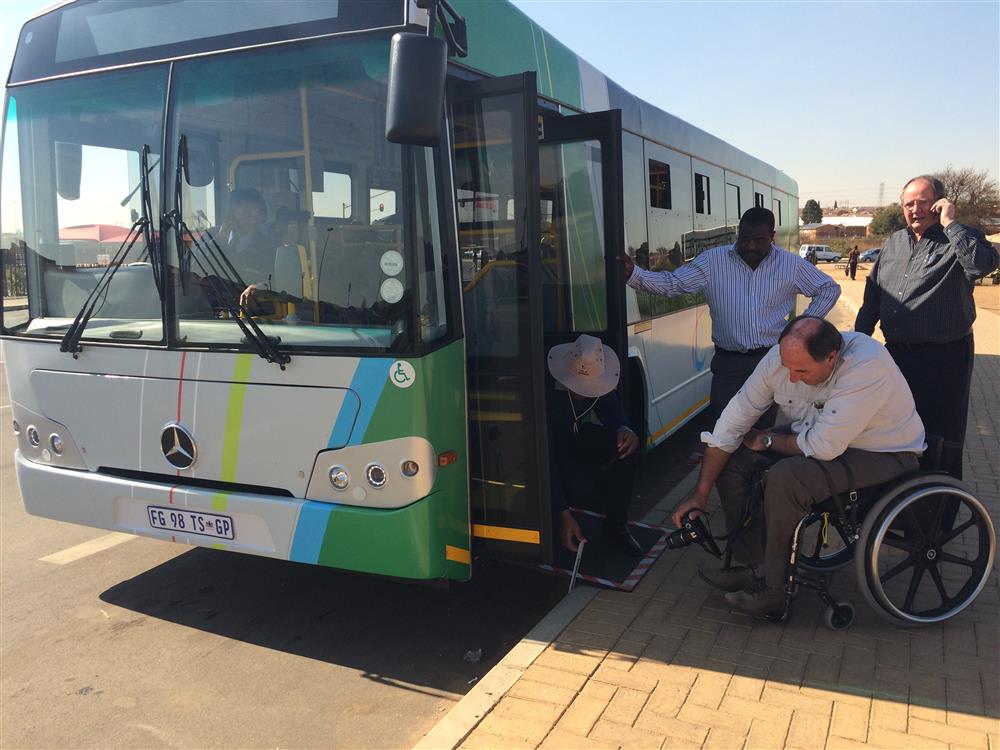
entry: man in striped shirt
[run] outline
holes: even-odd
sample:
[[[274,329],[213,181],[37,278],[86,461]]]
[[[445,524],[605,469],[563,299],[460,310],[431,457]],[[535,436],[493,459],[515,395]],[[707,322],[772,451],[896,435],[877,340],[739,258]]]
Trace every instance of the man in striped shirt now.
[[[711,365],[713,375],[709,410],[716,419],[770,348],[775,345],[794,307],[797,293],[813,299],[804,314],[817,317],[824,317],[840,296],[840,287],[833,279],[799,256],[774,245],[775,227],[774,214],[766,208],[754,207],[744,213],[739,223],[736,244],[708,249],[674,271],[655,272],[638,268],[627,255],[623,259],[628,286],[667,297],[704,291],[710,311],[715,352]]]

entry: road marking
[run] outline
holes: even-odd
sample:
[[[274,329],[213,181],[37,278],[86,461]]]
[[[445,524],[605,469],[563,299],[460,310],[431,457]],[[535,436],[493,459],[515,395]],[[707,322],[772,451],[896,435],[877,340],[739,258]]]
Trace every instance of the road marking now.
[[[136,538],[133,534],[114,532],[103,536],[40,558],[40,561],[61,565],[67,564],[126,542]]]

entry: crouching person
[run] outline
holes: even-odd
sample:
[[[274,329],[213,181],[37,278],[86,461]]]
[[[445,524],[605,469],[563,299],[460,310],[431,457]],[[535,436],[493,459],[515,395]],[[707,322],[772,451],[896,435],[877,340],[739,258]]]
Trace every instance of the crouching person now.
[[[615,391],[619,381],[620,363],[614,351],[595,337],[583,334],[575,342],[553,346],[548,355],[548,369],[555,382],[547,395],[548,431],[553,509],[557,512],[560,542],[574,553],[580,541],[587,541],[569,509],[569,504],[585,502],[596,496],[604,500],[607,514],[604,529],[604,542],[631,556],[642,556],[643,551],[628,529],[628,509],[635,479],[638,438],[629,425],[620,400]]]
[[[817,504],[833,494],[885,482],[918,469],[918,458],[926,447],[924,430],[905,379],[884,347],[865,334],[839,332],[832,324],[819,318],[800,316],[785,326],[778,343],[765,356],[740,391],[725,408],[711,433],[701,434],[707,446],[696,489],[674,512],[673,520],[679,527],[683,514],[704,510],[713,484],[718,490],[730,534],[742,523],[757,481],[766,469],[762,519],[758,508],[748,523],[730,542],[738,566],[700,570],[701,577],[714,587],[727,592],[726,599],[734,609],[756,617],[784,609],[784,581],[791,540],[797,523]],[[779,407],[778,427],[768,432],[751,428],[773,402]]]

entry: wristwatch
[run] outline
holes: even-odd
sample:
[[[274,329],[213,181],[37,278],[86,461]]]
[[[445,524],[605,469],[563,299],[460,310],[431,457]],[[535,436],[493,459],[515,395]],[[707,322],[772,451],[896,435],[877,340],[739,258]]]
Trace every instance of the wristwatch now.
[[[766,433],[763,439],[763,446],[764,450],[770,450],[773,444],[773,435],[769,433]]]

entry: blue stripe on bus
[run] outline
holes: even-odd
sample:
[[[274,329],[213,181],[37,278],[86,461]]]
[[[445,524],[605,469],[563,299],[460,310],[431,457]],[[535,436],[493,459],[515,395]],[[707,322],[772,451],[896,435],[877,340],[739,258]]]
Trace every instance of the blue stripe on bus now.
[[[332,449],[342,448],[347,445],[359,411],[360,400],[357,394],[352,390],[347,390],[338,415],[330,435],[327,448]]]
[[[361,444],[376,408],[382,392],[388,379],[389,370],[393,360],[387,359],[361,358],[359,364],[351,383],[350,388],[361,399],[357,417],[349,440],[347,444],[352,445]]]
[[[301,508],[289,555],[289,559],[293,561],[314,564],[318,561],[327,526],[333,505],[311,501],[306,501]]]

